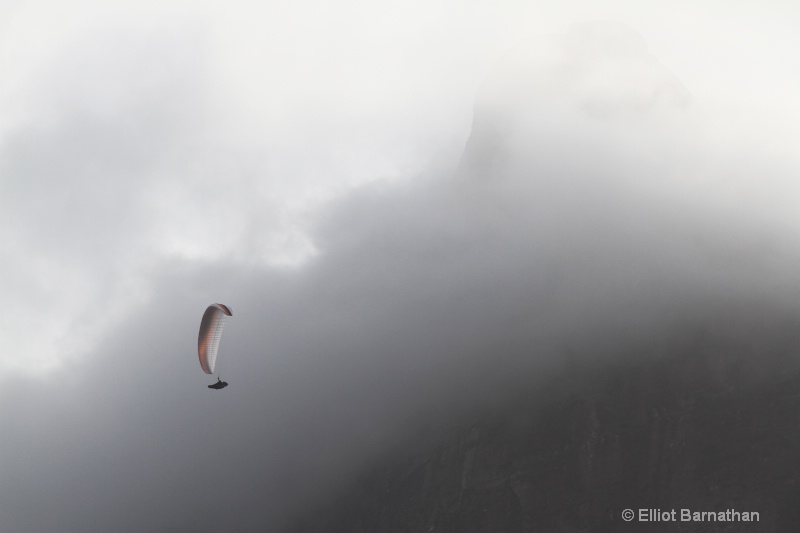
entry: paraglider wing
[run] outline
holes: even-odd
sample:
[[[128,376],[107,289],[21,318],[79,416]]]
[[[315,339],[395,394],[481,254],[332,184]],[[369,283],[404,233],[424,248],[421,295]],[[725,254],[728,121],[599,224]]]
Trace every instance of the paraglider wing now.
[[[208,307],[203,316],[200,327],[198,339],[198,354],[201,367],[204,372],[208,374],[213,373],[219,345],[227,316],[232,316],[230,309],[226,306],[222,304],[215,304]]]

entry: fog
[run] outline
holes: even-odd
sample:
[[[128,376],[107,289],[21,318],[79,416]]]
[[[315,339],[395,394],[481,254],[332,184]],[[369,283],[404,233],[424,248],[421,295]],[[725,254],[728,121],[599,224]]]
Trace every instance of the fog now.
[[[792,210],[797,163],[753,121],[753,134],[730,137],[720,133],[718,103],[699,102],[691,87],[648,49],[647,38],[625,24],[600,22],[559,27],[557,32],[517,39],[481,77],[473,74],[475,102],[431,120],[423,106],[384,137],[369,136],[372,126],[345,133],[348,153],[336,152],[342,114],[331,111],[323,129],[288,128],[285,137],[247,122],[238,130],[210,111],[203,91],[215,91],[193,46],[136,54],[132,70],[116,55],[109,64],[113,100],[105,109],[82,86],[58,94],[69,101],[54,121],[20,121],[2,138],[4,275],[19,308],[3,312],[7,357],[2,377],[1,528],[5,531],[271,531],[334,496],[359,469],[407,438],[449,424],[465,413],[541,386],[566,361],[613,361],[622,353],[653,357],[701,328],[738,346],[781,345],[770,334],[798,318],[798,222]],[[230,387],[212,392],[198,365],[195,341],[202,311],[216,301],[233,309],[221,345],[217,368]],[[310,178],[328,165],[345,176],[321,186]],[[211,125],[239,133],[226,142],[208,143]],[[300,184],[282,185],[297,161]],[[462,135],[444,119],[472,124]],[[375,147],[399,142],[407,148],[385,152]],[[341,161],[360,160],[360,175]],[[363,87],[347,97],[357,99],[371,92]],[[32,353],[29,366],[15,353]],[[305,131],[321,135],[301,143]]]

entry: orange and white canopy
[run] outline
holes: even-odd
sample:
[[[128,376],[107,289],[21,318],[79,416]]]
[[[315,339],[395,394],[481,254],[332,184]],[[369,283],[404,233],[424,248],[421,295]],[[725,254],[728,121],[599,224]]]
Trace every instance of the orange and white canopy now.
[[[198,354],[201,367],[204,372],[208,374],[212,374],[214,370],[218,349],[225,323],[226,318],[233,315],[227,305],[219,304],[213,304],[208,307],[203,315],[200,327],[198,341]]]

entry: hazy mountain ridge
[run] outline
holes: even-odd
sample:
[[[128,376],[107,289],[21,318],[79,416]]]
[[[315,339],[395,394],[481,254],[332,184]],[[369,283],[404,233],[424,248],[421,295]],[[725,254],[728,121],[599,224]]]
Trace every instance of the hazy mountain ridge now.
[[[800,364],[800,311],[794,303],[796,254],[790,230],[753,215],[745,187],[740,204],[723,200],[732,190],[717,187],[721,183],[752,183],[717,161],[687,176],[681,168],[709,147],[693,129],[689,94],[677,78],[651,56],[639,35],[620,24],[576,25],[563,35],[549,36],[490,76],[477,99],[473,128],[455,179],[457,197],[473,222],[484,217],[503,231],[486,232],[482,244],[490,251],[495,241],[507,243],[494,255],[519,266],[519,278],[528,280],[515,294],[543,310],[526,318],[531,337],[517,331],[517,344],[476,357],[489,365],[463,396],[465,403],[451,412],[433,403],[409,424],[408,437],[367,466],[352,483],[287,529],[294,532],[400,533],[405,532],[476,533],[666,531],[794,531],[800,520],[796,467],[800,464]],[[759,524],[719,522],[627,523],[620,518],[623,509],[759,512]],[[452,357],[453,377],[469,359]],[[665,165],[672,153],[685,162]]]
[[[441,436],[432,431],[375,464],[337,500],[291,531],[403,532],[408,531],[467,532],[754,531],[752,525],[723,523],[623,523],[619,513],[626,508],[690,509],[704,511],[759,511],[758,532],[791,531],[800,518],[796,505],[800,494],[795,466],[799,464],[800,372],[774,351],[762,360],[752,354],[732,357],[729,351],[710,352],[702,343],[690,350],[657,358],[645,358],[560,370],[543,391],[522,393],[510,404],[465,417]],[[800,346],[800,335],[791,339],[793,348]]]

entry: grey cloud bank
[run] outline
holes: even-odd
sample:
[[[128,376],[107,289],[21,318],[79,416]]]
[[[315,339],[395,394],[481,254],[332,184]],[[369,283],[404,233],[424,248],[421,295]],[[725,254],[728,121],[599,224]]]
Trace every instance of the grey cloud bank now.
[[[620,354],[655,357],[682,343],[693,344],[700,330],[741,356],[764,357],[764,375],[795,369],[791,357],[797,341],[784,331],[799,318],[796,231],[781,215],[727,198],[716,186],[736,171],[714,159],[697,160],[708,142],[692,130],[690,96],[668,71],[647,55],[635,34],[612,25],[591,25],[544,43],[545,67],[529,58],[505,75],[490,79],[476,106],[474,127],[460,167],[454,176],[427,175],[410,182],[366,185],[318,210],[310,234],[318,255],[297,269],[278,269],[221,258],[165,258],[152,262],[142,302],[99,337],[91,353],[50,376],[4,381],[0,418],[3,429],[0,530],[7,531],[277,531],[297,514],[333,498],[364,464],[414,435],[434,433],[470,411],[505,402],[521,390],[539,388],[566,361],[615,361]],[[220,372],[232,385],[223,391],[207,391],[195,356],[197,328],[203,308],[216,300],[231,306],[233,314],[220,350]],[[126,199],[125,178],[120,176],[108,198]],[[254,203],[246,215],[258,219],[268,208]],[[104,260],[122,253],[112,239]]]

